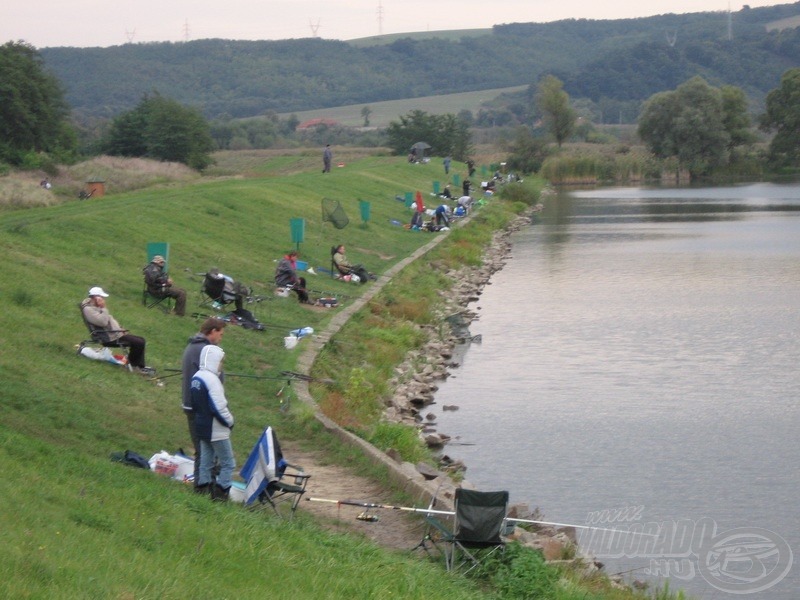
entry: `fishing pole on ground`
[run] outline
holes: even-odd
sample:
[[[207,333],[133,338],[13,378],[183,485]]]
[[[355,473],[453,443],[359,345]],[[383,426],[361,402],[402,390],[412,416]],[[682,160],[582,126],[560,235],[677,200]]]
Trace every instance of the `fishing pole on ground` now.
[[[363,507],[368,509],[387,509],[405,511],[430,515],[435,515],[456,516],[456,511],[437,510],[430,508],[420,508],[381,504],[361,501],[347,500],[340,500],[308,497],[307,501],[325,502],[340,505],[347,505]],[[558,527],[566,527],[595,530],[632,535],[642,535],[652,537],[659,537],[655,534],[638,531],[632,531],[562,523],[516,518],[505,517],[503,521],[555,526]],[[377,521],[377,518],[361,518],[366,513],[362,513],[356,517],[359,520]]]

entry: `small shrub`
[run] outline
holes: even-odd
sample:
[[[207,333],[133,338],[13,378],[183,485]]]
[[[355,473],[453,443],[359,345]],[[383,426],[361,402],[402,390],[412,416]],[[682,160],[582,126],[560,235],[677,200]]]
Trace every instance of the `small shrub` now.
[[[559,572],[555,568],[548,566],[541,552],[521,545],[517,543],[507,545],[504,552],[484,562],[477,571],[476,575],[489,580],[494,588],[498,590],[500,598],[552,598],[556,596],[556,590],[560,577]]]
[[[416,429],[406,425],[384,422],[380,422],[374,429],[368,440],[374,446],[384,451],[391,449],[398,451],[404,461],[415,463],[430,459],[430,453],[421,441]]]
[[[11,296],[11,300],[15,305],[23,307],[30,306],[33,301],[33,297],[31,293],[25,290],[18,289],[13,292]]]

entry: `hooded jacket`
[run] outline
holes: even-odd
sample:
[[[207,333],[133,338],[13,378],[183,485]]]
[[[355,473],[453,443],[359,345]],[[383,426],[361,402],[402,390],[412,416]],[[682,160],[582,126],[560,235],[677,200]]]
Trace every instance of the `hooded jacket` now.
[[[222,360],[225,354],[223,350],[217,346],[209,344],[202,348],[200,355],[200,364],[199,369],[192,378],[190,387],[192,408],[195,414],[195,426],[199,439],[210,442],[229,439],[234,422],[234,418],[228,408],[228,404],[219,375]]]
[[[210,343],[207,337],[201,333],[197,333],[188,340],[188,344],[184,351],[182,359],[182,407],[184,411],[192,411],[191,396],[191,382],[194,375],[199,370],[201,350]],[[221,375],[219,380],[224,381],[224,379]]]
[[[288,255],[286,255],[279,261],[275,274],[275,284],[279,287],[289,287],[300,283],[296,273],[296,261]]]

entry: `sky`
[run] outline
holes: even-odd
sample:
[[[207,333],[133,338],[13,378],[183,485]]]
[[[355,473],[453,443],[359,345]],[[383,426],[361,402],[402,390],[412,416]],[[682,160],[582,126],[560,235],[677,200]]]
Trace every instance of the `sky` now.
[[[240,40],[270,40],[315,37],[344,40],[380,35],[424,31],[487,28],[497,24],[521,22],[547,22],[565,19],[586,19],[601,20],[643,17],[671,13],[677,14],[707,11],[736,12],[746,5],[752,8],[793,3],[788,1],[751,0],[747,2],[731,2],[724,0],[520,0],[372,0],[103,0],[3,0],[0,6],[0,43],[22,40],[38,48],[63,46],[76,47],[109,47],[127,43],[176,42],[213,38]]]

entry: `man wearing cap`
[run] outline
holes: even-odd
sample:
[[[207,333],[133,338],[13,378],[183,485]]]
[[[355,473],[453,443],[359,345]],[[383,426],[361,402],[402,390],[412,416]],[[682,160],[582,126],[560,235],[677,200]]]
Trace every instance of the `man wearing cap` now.
[[[176,302],[174,313],[178,316],[185,316],[186,295],[186,291],[180,288],[174,287],[172,279],[165,273],[165,261],[164,257],[160,255],[155,255],[151,261],[143,270],[145,282],[147,287],[148,293],[157,298],[174,298]]]
[[[130,367],[140,372],[151,373],[152,369],[145,365],[145,339],[131,334],[120,326],[118,322],[112,317],[107,308],[105,299],[109,296],[101,287],[94,286],[89,290],[88,297],[81,302],[81,307],[85,320],[92,326],[94,334],[104,343],[114,342],[123,344],[129,347],[128,359]]]

